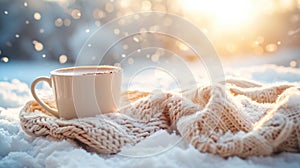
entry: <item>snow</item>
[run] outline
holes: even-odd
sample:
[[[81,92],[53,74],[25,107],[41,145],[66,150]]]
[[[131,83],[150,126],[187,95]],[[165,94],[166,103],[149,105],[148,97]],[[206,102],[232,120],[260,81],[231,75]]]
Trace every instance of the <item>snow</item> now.
[[[279,97],[279,100],[284,100],[284,102],[286,102],[288,107],[294,107],[299,104],[300,97],[300,93],[298,92],[299,88],[292,88],[288,89],[285,93],[286,94],[284,94]],[[285,95],[290,95],[288,96]]]
[[[0,85],[0,106],[5,107],[17,107],[21,105],[27,100],[30,98],[30,92],[27,84],[23,83],[16,79],[15,79],[10,82],[1,82]]]
[[[243,167],[248,168],[259,167],[263,168],[274,167],[283,167],[287,168],[294,167],[300,167],[300,153],[283,153],[267,157],[252,157],[245,159],[234,157],[224,158],[214,155],[197,151],[193,146],[184,143],[178,135],[174,134],[170,134],[165,131],[159,131],[134,146],[125,146],[119,154],[108,156],[86,151],[75,144],[67,140],[57,141],[51,139],[39,137],[35,138],[28,135],[20,128],[18,116],[19,112],[26,101],[32,99],[28,83],[36,76],[36,72],[29,76],[25,80],[17,79],[0,80],[0,167],[10,168],[27,167],[92,167],[141,167],[145,168],[166,167],[202,167],[206,168],[217,167],[227,168],[236,167]],[[226,76],[241,77],[257,81],[263,83],[286,82],[300,82],[300,70],[295,68],[273,65],[258,65],[242,66],[236,67],[225,67]],[[299,103],[300,96],[296,95],[288,100],[291,104]],[[52,67],[41,67],[40,73],[48,73]],[[50,91],[48,90],[42,87],[45,92]],[[9,70],[13,70],[14,66]]]
[[[229,73],[233,76],[243,76],[244,78],[251,79],[265,83],[269,83],[286,82],[299,82],[300,80],[300,71],[297,69],[291,67],[277,66],[273,64],[269,64],[271,65],[257,66],[251,66],[250,70],[249,67],[236,69]]]

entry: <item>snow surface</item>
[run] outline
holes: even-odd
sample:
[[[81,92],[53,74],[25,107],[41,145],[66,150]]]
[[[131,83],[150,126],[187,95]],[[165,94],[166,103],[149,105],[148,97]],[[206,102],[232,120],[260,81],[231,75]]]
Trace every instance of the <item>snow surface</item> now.
[[[127,146],[123,148],[122,152],[116,155],[107,156],[89,152],[68,141],[56,141],[40,137],[35,138],[25,134],[19,125],[18,114],[25,102],[32,98],[30,92],[27,80],[26,83],[15,80],[0,81],[0,168],[33,167],[134,167],[141,167],[145,168],[149,167],[153,168],[158,167],[208,167],[206,168],[217,167],[227,168],[236,167],[283,167],[287,168],[292,167],[300,167],[300,153],[283,153],[268,157],[252,157],[245,159],[234,157],[224,158],[210,154],[197,151],[194,147],[184,143],[178,135],[168,133],[164,131],[159,131],[134,146]],[[258,66],[242,67],[226,68],[225,71],[227,76],[241,77],[258,81],[264,83],[270,83],[287,81],[290,82],[300,82],[300,70],[298,69],[273,65],[260,65]],[[299,102],[299,97],[294,97],[292,103]]]

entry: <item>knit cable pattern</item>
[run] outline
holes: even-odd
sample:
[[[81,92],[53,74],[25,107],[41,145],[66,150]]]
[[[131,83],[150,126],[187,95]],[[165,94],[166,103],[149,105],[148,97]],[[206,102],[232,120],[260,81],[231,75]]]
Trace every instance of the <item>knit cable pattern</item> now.
[[[20,124],[24,131],[33,136],[42,136],[54,138],[58,140],[66,139],[74,141],[83,146],[105,154],[114,154],[120,152],[123,146],[128,145],[133,145],[161,129],[172,131],[176,131],[183,138],[185,142],[191,144],[197,149],[202,152],[207,152],[219,155],[224,157],[231,156],[247,157],[251,156],[270,155],[274,153],[286,151],[289,152],[300,152],[300,90],[294,85],[288,84],[262,85],[251,81],[235,79],[230,79],[225,82],[225,85],[203,86],[187,92],[182,95],[171,93],[165,93],[155,94],[139,91],[128,91],[122,94],[123,102],[124,106],[117,112],[106,114],[101,114],[95,117],[83,118],[68,120],[59,119],[50,114],[35,101],[29,101],[20,112]],[[48,103],[54,107],[53,102],[49,101]]]

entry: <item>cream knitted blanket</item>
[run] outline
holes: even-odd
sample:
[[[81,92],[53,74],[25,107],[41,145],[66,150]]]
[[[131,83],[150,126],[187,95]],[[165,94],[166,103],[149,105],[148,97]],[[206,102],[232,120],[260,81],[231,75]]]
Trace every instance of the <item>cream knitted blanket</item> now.
[[[187,92],[182,96],[171,93],[151,94],[146,92],[136,91],[129,91],[123,94],[123,98],[128,98],[127,101],[130,105],[123,107],[120,111],[108,114],[102,114],[96,117],[67,120],[58,119],[52,116],[34,101],[28,102],[20,113],[20,122],[24,131],[33,136],[42,136],[51,137],[59,140],[66,139],[73,140],[86,147],[90,147],[100,153],[113,154],[119,152],[123,146],[130,144],[133,145],[157,131],[161,129],[165,129],[169,131],[175,131],[182,136],[185,142],[191,144],[197,149],[202,152],[207,152],[219,155],[224,157],[229,156],[236,156],[243,157],[263,155],[270,155],[274,153],[283,151],[294,152],[300,152],[300,90],[294,85],[289,84],[263,85],[244,80],[228,79],[224,85],[210,86],[202,86],[194,90]]]

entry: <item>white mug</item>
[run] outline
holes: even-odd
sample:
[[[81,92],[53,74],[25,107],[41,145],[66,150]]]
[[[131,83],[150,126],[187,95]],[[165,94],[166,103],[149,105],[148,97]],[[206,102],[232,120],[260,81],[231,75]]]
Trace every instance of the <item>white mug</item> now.
[[[120,93],[121,89],[122,71],[121,67],[101,65],[103,66],[83,66],[63,68],[52,71],[50,78],[46,77],[40,77],[34,80],[31,86],[31,91],[33,96],[38,103],[49,112],[56,116],[64,119],[68,119],[84,117],[92,117],[98,114],[117,111],[119,106]],[[49,84],[53,91],[56,103],[56,109],[49,106],[36,95],[36,86],[40,81],[44,81]]]

